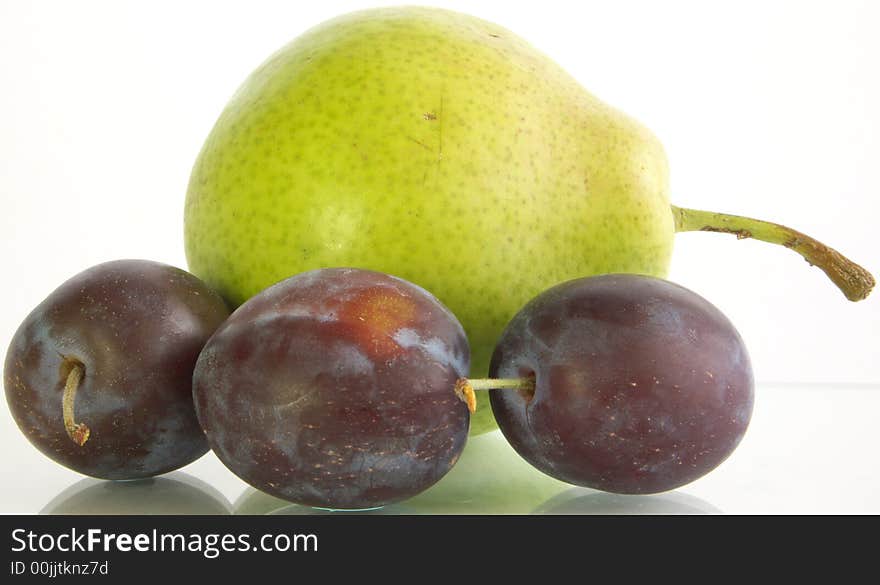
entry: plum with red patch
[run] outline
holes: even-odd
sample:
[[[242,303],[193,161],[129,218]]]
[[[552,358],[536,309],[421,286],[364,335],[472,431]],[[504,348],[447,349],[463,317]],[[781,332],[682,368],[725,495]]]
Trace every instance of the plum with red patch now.
[[[423,288],[392,276],[367,270],[332,268],[303,273],[272,286],[243,304],[212,337],[199,358],[194,379],[194,395],[197,412],[212,448],[226,466],[256,488],[298,504],[337,509],[357,509],[381,506],[413,496],[439,480],[455,463],[466,442],[470,413],[454,392],[456,379],[468,375],[469,349],[463,329],[453,314]]]

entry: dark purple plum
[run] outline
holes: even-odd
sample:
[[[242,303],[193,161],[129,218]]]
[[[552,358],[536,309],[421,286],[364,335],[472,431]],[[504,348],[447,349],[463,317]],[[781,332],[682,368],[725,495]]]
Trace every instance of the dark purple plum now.
[[[31,443],[50,458],[78,472],[98,478],[119,480],[150,477],[183,467],[209,450],[195,414],[191,390],[193,370],[201,348],[230,312],[221,298],[194,276],[178,268],[146,260],[121,260],[100,264],[72,277],[53,292],[28,315],[13,337],[5,361],[4,382],[7,401],[18,426]]]
[[[610,492],[637,494],[661,492],[689,483],[714,469],[732,453],[747,429],[753,406],[753,375],[747,351],[737,330],[718,309],[690,290],[662,279],[635,275],[602,275],[567,282],[548,290],[529,302],[510,322],[497,345],[490,366],[491,378],[534,378],[534,390],[491,390],[491,408],[505,437],[521,456],[545,473],[563,481]]]
[[[213,450],[227,467],[256,488],[298,504],[335,509],[359,509],[377,507],[411,497],[438,481],[456,462],[467,440],[469,410],[455,393],[455,381],[468,373],[470,353],[465,333],[454,315],[424,289],[389,275],[364,270],[335,268],[311,271],[289,278],[263,291],[238,308],[209,341],[198,360],[194,378],[194,396],[197,413]]]

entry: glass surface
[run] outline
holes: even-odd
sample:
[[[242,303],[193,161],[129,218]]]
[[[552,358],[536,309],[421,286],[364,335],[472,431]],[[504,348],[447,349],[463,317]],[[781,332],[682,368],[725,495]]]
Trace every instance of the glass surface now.
[[[412,499],[380,509],[357,512],[333,512],[296,505],[255,490],[230,473],[212,453],[179,471],[149,480],[114,482],[85,478],[47,459],[27,443],[4,408],[0,437],[4,441],[6,463],[0,472],[1,513],[86,514],[718,514],[808,513],[828,514],[880,514],[880,468],[875,451],[880,442],[880,425],[876,425],[876,413],[880,411],[880,386],[766,385],[757,389],[754,415],[747,434],[734,454],[710,474],[677,490],[648,496],[622,496],[568,485],[540,473],[519,457],[498,431],[470,439],[460,461],[440,482]]]

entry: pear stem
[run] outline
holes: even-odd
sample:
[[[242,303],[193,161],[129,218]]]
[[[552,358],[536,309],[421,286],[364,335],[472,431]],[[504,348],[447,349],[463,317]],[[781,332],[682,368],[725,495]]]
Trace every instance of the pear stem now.
[[[474,413],[476,409],[476,399],[475,390],[509,389],[530,392],[534,392],[535,386],[535,379],[529,378],[495,379],[474,379],[462,378],[458,379],[455,385],[455,393],[461,400],[467,404],[471,413]]]
[[[84,373],[84,367],[79,363],[73,363],[67,377],[62,400],[62,408],[64,425],[67,433],[71,440],[79,446],[83,446],[90,436],[90,430],[88,426],[83,423],[76,423],[74,414],[76,394]]]
[[[820,268],[850,301],[860,301],[868,296],[875,284],[875,279],[866,269],[850,260],[832,248],[800,232],[783,225],[751,218],[714,212],[690,209],[672,206],[676,232],[703,231],[735,234],[738,239],[752,238],[766,242],[784,246],[798,253],[810,264]]]

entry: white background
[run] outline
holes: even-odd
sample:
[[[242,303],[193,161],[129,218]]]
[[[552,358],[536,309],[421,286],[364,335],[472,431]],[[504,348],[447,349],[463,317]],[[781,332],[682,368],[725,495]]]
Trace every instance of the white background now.
[[[182,237],[183,204],[190,168],[205,137],[232,92],[263,59],[301,32],[327,18],[354,9],[395,3],[373,2],[13,2],[0,0],[0,272],[3,276],[0,345],[5,349],[20,320],[62,281],[94,263],[124,257],[149,258],[185,267]],[[876,226],[880,212],[880,3],[867,1],[789,2],[604,1],[582,2],[441,2],[433,4],[465,11],[508,27],[565,67],[593,93],[644,122],[665,144],[671,167],[673,201],[679,205],[742,214],[782,222],[825,241],[878,274],[880,265]],[[761,407],[761,391],[799,401],[795,386],[821,402],[845,391],[869,392],[874,403],[879,389],[880,292],[857,305],[846,301],[821,272],[783,248],[711,233],[678,235],[670,278],[700,293],[724,311],[738,327],[752,355]],[[50,466],[19,436],[7,411],[0,408],[0,436],[6,449],[28,465],[69,484],[76,476]],[[851,422],[845,409],[838,412],[838,432]]]

